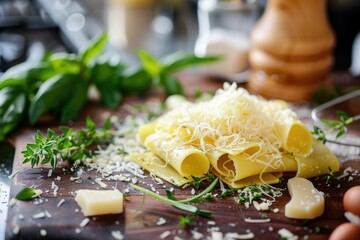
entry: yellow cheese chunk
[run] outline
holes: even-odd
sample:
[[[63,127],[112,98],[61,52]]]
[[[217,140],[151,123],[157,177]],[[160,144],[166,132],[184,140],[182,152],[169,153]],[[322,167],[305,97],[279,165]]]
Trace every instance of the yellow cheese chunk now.
[[[123,195],[120,191],[116,190],[88,190],[82,189],[77,191],[77,196],[76,194],[75,200],[81,208],[85,216],[103,215],[108,214],[118,214],[123,212]]]
[[[296,177],[288,180],[288,189],[291,196],[290,202],[285,205],[285,216],[289,218],[300,219],[313,219],[322,215],[324,211],[324,198],[323,193],[318,191],[313,185],[312,182],[304,178]]]

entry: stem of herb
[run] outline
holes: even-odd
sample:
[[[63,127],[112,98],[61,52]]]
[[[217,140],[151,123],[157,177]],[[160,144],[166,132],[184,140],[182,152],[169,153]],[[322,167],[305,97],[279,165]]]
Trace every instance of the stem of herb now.
[[[174,207],[179,209],[190,213],[194,213],[200,216],[207,217],[207,218],[211,217],[211,212],[199,209],[195,206],[183,203],[169,199],[153,192],[147,189],[141,187],[137,185],[131,184],[130,184],[133,188],[137,190],[153,197],[163,202],[171,205]]]
[[[218,182],[219,180],[217,177],[205,190],[198,194],[190,198],[182,200],[178,200],[177,202],[185,203],[189,203],[195,201],[208,193],[211,192]]]

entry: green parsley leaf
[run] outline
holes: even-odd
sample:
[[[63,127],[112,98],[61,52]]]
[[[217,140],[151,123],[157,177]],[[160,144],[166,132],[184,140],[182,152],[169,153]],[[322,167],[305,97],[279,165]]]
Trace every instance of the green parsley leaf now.
[[[20,191],[19,191],[15,197],[16,199],[25,201],[28,200],[32,199],[36,194],[34,189],[32,188],[26,187],[24,188]]]
[[[191,224],[196,219],[192,216],[184,216],[180,215],[178,216],[179,220],[179,227],[182,228],[183,228]]]

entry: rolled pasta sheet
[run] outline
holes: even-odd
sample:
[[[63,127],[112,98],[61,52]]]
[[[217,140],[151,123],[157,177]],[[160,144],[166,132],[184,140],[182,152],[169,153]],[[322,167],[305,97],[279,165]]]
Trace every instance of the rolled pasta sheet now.
[[[256,159],[250,160],[242,155],[232,156],[234,155],[229,155],[229,160],[225,161],[223,164],[220,162],[224,167],[225,170],[230,170],[230,172],[234,172],[235,174],[233,178],[229,178],[230,181],[237,181],[251,176],[258,175],[262,175],[265,173],[271,173],[287,171],[297,171],[297,162],[290,159],[284,162],[282,158],[274,158],[270,156],[266,156],[266,155]]]
[[[228,137],[222,137],[218,139],[215,143],[216,149],[220,150],[219,151],[234,155],[244,154],[250,156],[255,155],[259,152],[261,148],[260,143],[254,142],[249,142],[242,139],[237,139],[236,137],[230,136]]]
[[[294,156],[294,157],[298,164],[298,169],[296,177],[301,177],[308,178],[326,174],[329,173],[329,167],[333,171],[337,172],[340,168],[340,164],[335,156],[324,144],[320,142],[315,140],[313,143],[313,152],[308,157]]]
[[[190,178],[185,178],[178,173],[174,168],[169,165],[163,160],[156,156],[150,152],[145,152],[147,153],[134,153],[130,154],[130,158],[136,163],[143,168],[152,173],[154,173],[159,177],[177,186],[181,186],[185,184],[186,183],[190,182]]]
[[[146,124],[142,126],[139,128],[137,137],[142,144],[144,144],[147,137],[152,134],[155,133],[157,125],[157,123],[155,122],[151,122],[153,123]]]
[[[296,120],[292,121],[277,122],[276,127],[282,141],[282,147],[287,151],[295,155],[305,157],[312,153],[313,137],[308,129],[302,122]]]
[[[214,170],[212,170],[212,173],[225,183],[231,187],[236,189],[241,188],[247,187],[247,186],[255,184],[259,185],[266,184],[274,184],[278,183],[280,178],[282,175],[282,173],[265,173],[261,175],[256,175],[245,178],[240,180],[234,181],[226,178]]]
[[[145,145],[154,155],[158,156],[173,167],[181,176],[185,177],[189,177],[193,176],[202,177],[209,171],[210,167],[210,163],[208,159],[204,153],[200,150],[190,145],[183,144],[176,139],[172,134],[158,131],[154,133],[147,137],[145,141]]]

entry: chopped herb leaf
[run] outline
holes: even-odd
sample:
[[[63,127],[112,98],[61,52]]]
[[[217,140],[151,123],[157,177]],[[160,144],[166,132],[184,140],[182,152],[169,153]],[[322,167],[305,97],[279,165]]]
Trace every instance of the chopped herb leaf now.
[[[20,200],[24,200],[24,201],[32,199],[36,194],[35,190],[32,188],[26,187],[24,188],[20,191],[19,191],[15,197],[16,199]]]

